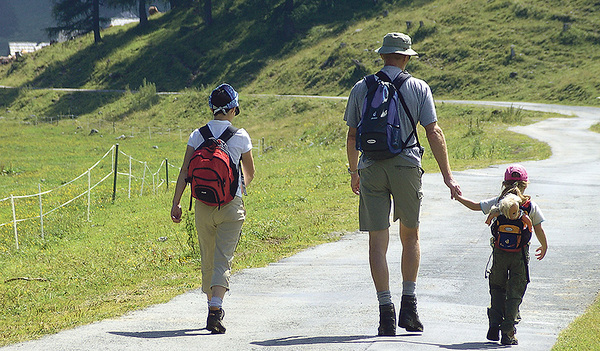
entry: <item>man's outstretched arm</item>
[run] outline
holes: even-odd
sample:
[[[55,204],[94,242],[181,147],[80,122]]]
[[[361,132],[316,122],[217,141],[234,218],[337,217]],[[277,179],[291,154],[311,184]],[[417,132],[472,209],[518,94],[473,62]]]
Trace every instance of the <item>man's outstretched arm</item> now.
[[[451,191],[451,198],[453,199],[458,195],[462,194],[459,184],[454,180],[450,166],[448,156],[445,138],[442,129],[437,125],[437,121],[425,126],[427,139],[428,139],[432,152],[436,160],[445,183]]]

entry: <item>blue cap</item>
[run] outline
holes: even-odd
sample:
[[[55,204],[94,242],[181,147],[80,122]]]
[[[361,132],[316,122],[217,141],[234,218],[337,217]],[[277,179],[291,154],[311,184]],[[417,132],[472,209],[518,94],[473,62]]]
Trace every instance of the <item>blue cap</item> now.
[[[209,108],[213,109],[213,113],[216,114],[220,112],[226,113],[226,111],[239,106],[238,94],[231,85],[225,83],[220,85],[212,91],[209,97]],[[214,92],[218,90],[224,90],[230,98],[230,102],[229,102],[224,106],[216,106],[212,100]]]

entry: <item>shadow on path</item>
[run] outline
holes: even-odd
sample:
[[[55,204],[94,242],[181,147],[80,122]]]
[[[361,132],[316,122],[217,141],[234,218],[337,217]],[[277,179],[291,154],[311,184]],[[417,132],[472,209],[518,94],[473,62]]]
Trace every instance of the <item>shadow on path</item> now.
[[[369,343],[374,343],[377,341],[385,343],[393,343],[416,344],[437,346],[441,349],[454,350],[488,350],[502,348],[506,348],[498,343],[488,342],[470,342],[446,345],[415,341],[413,340],[401,339],[398,337],[420,337],[421,334],[408,333],[406,334],[399,334],[395,337],[382,337],[367,335],[339,336],[319,336],[309,337],[293,336],[268,340],[251,342],[250,344],[267,347],[283,347],[309,345],[350,343],[354,344]]]
[[[192,336],[211,335],[210,331],[209,331],[204,328],[199,329],[186,329],[176,330],[154,331],[130,332],[125,332],[113,331],[107,333],[113,335],[129,337],[145,339],[154,339],[167,338],[187,336]],[[204,330],[208,331],[205,333],[198,333]]]
[[[292,336],[262,341],[251,342],[251,344],[255,345],[271,347],[274,346],[293,346],[304,345],[327,344],[352,343],[372,343],[376,337],[368,335],[356,335],[354,336],[320,336],[310,337]]]

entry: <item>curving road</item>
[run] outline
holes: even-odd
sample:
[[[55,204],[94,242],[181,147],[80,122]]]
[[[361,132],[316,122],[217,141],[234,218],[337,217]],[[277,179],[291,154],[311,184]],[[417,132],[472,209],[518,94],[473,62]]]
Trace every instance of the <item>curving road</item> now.
[[[421,318],[425,326],[424,334],[409,334],[399,329],[397,337],[375,337],[378,317],[375,292],[371,282],[367,257],[367,235],[360,233],[347,234],[338,242],[321,245],[263,268],[248,269],[235,274],[232,279],[232,291],[225,301],[227,334],[210,336],[204,329],[206,306],[203,295],[198,291],[186,293],[169,302],[123,316],[66,331],[34,341],[5,347],[0,350],[322,350],[478,350],[502,348],[499,344],[486,342],[488,292],[484,272],[490,249],[488,244],[489,232],[483,221],[483,214],[472,212],[451,200],[439,174],[425,174],[424,179],[425,197],[421,222],[422,261],[417,290]],[[523,320],[518,327],[519,346],[510,348],[516,350],[550,350],[560,332],[594,300],[600,285],[600,246],[595,238],[600,232],[600,222],[595,219],[600,211],[600,135],[589,131],[591,125],[600,121],[600,108],[520,103],[448,101],[446,102],[521,107],[534,110],[558,112],[576,117],[550,119],[515,130],[546,142],[552,147],[553,156],[547,160],[525,163],[532,183],[527,191],[542,208],[547,219],[544,226],[549,242],[549,250],[545,260],[531,262],[531,281],[521,309]],[[455,174],[466,196],[475,199],[483,199],[498,194],[505,164],[484,169],[459,172]],[[388,256],[391,271],[393,300],[399,305],[400,283],[400,245],[395,224]]]

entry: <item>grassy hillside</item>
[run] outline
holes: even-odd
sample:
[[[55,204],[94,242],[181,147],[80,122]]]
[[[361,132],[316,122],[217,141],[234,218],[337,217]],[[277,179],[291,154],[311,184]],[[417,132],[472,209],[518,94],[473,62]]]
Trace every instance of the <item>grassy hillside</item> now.
[[[104,88],[121,89],[140,86],[144,78],[156,84],[158,91],[179,91],[185,88],[209,86],[228,80],[247,92],[297,94],[346,95],[356,80],[382,64],[374,52],[386,31],[406,31],[414,38],[414,47],[422,56],[409,64],[408,70],[429,82],[436,97],[447,98],[540,101],[600,105],[600,19],[597,15],[600,5],[596,0],[550,1],[491,0],[385,1],[373,2],[357,0],[339,2],[316,0],[297,1],[292,17],[295,22],[295,36],[287,38],[283,29],[282,0],[230,0],[215,3],[213,25],[207,27],[200,18],[201,10],[173,11],[152,19],[150,27],[143,31],[134,26],[105,30],[103,43],[94,45],[89,36],[42,50],[11,66],[0,66],[0,84],[18,86]],[[412,22],[408,30],[406,21]]]

